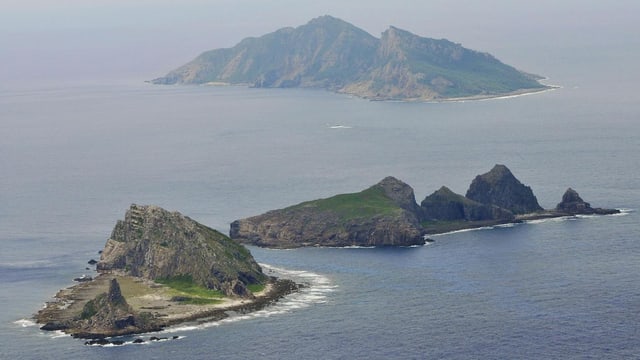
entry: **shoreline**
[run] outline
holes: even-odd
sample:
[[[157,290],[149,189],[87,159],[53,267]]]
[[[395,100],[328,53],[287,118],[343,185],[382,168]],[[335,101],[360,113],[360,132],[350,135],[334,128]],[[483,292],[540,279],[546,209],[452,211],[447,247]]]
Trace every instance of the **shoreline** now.
[[[92,280],[75,285],[58,291],[53,300],[46,302],[45,307],[32,317],[43,331],[61,331],[75,338],[90,339],[103,339],[112,337],[147,333],[161,331],[170,326],[197,321],[205,322],[222,320],[230,316],[229,312],[244,314],[260,310],[276,302],[283,297],[297,291],[301,287],[291,280],[272,277],[263,290],[255,294],[253,298],[234,298],[226,297],[213,304],[198,305],[182,303],[173,299],[168,288],[150,280],[117,274],[109,273],[102,273]],[[149,313],[152,317],[144,327],[136,329],[123,329],[86,331],[73,325],[87,302],[98,295],[107,291],[109,282],[115,278],[122,284],[122,292],[135,313]]]
[[[588,215],[597,216],[617,215],[623,213],[621,209],[598,209],[592,213],[575,213],[577,214],[559,212],[554,210],[546,210],[542,212],[533,213],[518,215],[512,220],[498,220],[478,221],[470,222],[464,221],[439,224],[440,228],[430,229],[426,229],[425,237],[430,235],[434,236],[447,234],[462,231],[479,229],[484,228],[492,228],[500,226],[522,224],[532,221],[550,219],[565,218]]]

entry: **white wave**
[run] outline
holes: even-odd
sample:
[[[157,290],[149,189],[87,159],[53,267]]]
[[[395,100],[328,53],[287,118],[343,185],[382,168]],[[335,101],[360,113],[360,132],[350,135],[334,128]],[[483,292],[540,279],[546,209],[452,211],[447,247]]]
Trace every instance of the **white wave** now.
[[[627,216],[636,211],[635,209],[626,209],[622,208],[624,209],[617,209],[621,212],[619,213],[608,215],[609,216]]]
[[[162,332],[165,334],[188,331],[200,330],[237,322],[280,315],[306,308],[316,304],[321,304],[326,303],[330,293],[335,291],[338,286],[331,283],[331,280],[326,276],[303,270],[293,270],[281,268],[265,264],[259,264],[262,268],[283,278],[286,278],[305,285],[296,292],[289,294],[272,305],[257,311],[251,312],[247,314],[231,313],[229,317],[221,320],[206,322],[194,325],[181,325],[169,328]]]
[[[576,218],[572,216],[562,216],[562,217],[542,218],[544,219],[526,220],[525,223],[527,224],[539,224],[551,222],[560,222],[576,220]]]
[[[36,322],[31,319],[19,319],[21,320],[14,321],[13,324],[18,325],[24,328],[25,327],[32,327],[37,325]]]
[[[431,234],[430,237],[434,237],[446,235],[461,233],[475,231],[486,230],[490,230],[496,228],[493,226],[485,226],[483,227],[471,228],[456,230],[438,234]]]
[[[349,129],[353,128],[351,126],[341,125],[329,125],[328,127],[331,129]]]
[[[66,337],[70,336],[69,335],[65,333],[61,330],[56,330],[52,332],[50,332],[50,337],[54,339]]]
[[[514,223],[505,223],[507,224],[501,224],[493,226],[496,228],[511,228],[516,226],[518,224]]]

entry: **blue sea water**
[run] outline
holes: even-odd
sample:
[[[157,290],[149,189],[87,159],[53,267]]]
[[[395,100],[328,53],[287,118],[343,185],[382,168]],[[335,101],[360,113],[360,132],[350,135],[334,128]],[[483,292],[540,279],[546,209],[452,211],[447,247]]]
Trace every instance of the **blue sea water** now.
[[[0,90],[0,305],[0,359],[69,358],[176,358],[270,359],[425,358],[452,359],[545,358],[640,358],[640,255],[638,210],[640,206],[640,101],[618,82],[605,94],[601,83],[579,81],[588,74],[565,75],[558,69],[563,88],[541,94],[498,100],[451,103],[408,103],[374,102],[313,90],[267,90],[238,87],[163,87],[134,82],[71,87],[42,87]],[[260,312],[235,316],[222,322],[179,326],[160,336],[180,336],[177,340],[119,347],[90,347],[68,336],[40,331],[29,319],[58,289],[72,285],[71,279],[85,273],[88,259],[97,258],[114,225],[131,203],[161,205],[227,233],[230,221],[312,199],[361,190],[391,174],[413,186],[418,202],[444,184],[463,194],[475,175],[486,172],[496,163],[506,164],[519,179],[531,187],[543,207],[553,208],[569,185],[595,206],[625,209],[621,215],[550,220],[435,236],[435,243],[422,247],[271,250],[251,247],[251,252],[265,268],[309,285],[303,290]]]

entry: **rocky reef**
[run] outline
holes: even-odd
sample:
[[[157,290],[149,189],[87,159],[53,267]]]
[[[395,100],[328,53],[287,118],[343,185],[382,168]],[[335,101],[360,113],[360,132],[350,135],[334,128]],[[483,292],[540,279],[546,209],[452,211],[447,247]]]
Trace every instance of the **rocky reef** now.
[[[261,215],[235,221],[231,224],[230,237],[238,241],[260,246],[282,248],[306,246],[408,246],[425,243],[425,234],[434,234],[463,229],[524,221],[534,219],[585,214],[612,214],[620,211],[613,209],[593,209],[570,188],[556,209],[544,210],[539,204],[531,188],[520,182],[505,165],[495,165],[489,172],[477,176],[472,182],[465,196],[455,193],[445,186],[426,197],[418,207],[416,203],[413,188],[394,177],[387,177],[377,184],[359,193],[337,195],[329,198],[306,202],[280,210],[273,210]]]

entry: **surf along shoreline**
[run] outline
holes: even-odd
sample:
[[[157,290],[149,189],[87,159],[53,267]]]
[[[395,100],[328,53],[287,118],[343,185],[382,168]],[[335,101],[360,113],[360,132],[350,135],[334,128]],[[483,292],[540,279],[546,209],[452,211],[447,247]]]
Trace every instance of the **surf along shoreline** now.
[[[162,331],[167,327],[194,321],[207,322],[218,321],[227,318],[233,314],[245,314],[260,310],[276,302],[283,297],[299,290],[304,285],[296,284],[293,280],[270,277],[269,281],[261,291],[254,292],[254,298],[223,297],[211,304],[192,304],[179,301],[169,287],[143,278],[134,277],[115,272],[105,272],[92,279],[61,290],[33,317],[37,324],[45,324],[39,329],[51,331],[61,331],[75,338],[90,339],[104,339],[113,337]],[[87,303],[98,295],[107,292],[112,279],[116,279],[121,285],[122,294],[135,313],[149,313],[152,317],[152,324],[141,330],[133,331],[104,331],[86,332],[65,325],[67,321],[78,317]],[[108,340],[101,344],[110,344]]]

